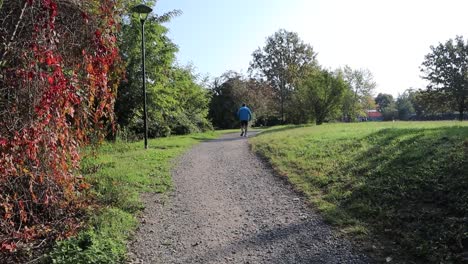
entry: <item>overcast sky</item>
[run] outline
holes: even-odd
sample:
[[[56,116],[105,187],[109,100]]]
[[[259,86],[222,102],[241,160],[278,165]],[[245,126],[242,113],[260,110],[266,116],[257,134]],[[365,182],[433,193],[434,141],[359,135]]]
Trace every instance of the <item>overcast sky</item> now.
[[[458,35],[468,38],[468,0],[394,0],[388,1],[378,0],[159,0],[155,9],[156,13],[161,14],[173,9],[181,9],[184,13],[165,25],[170,29],[170,38],[179,46],[178,61],[184,65],[192,62],[199,73],[216,77],[228,70],[247,72],[253,50],[264,46],[266,38],[281,28],[298,33],[301,39],[312,46],[318,54],[318,61],[324,67],[334,69],[341,66],[348,65],[355,69],[367,68],[373,73],[378,86],[375,93],[384,92],[396,96],[411,87],[418,88],[425,86],[419,68],[426,54],[430,52],[430,46],[443,42]]]

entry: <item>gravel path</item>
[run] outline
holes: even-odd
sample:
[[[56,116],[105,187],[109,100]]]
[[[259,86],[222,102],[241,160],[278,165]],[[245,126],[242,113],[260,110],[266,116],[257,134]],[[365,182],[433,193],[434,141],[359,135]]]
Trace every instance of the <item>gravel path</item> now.
[[[228,134],[219,139],[201,143],[181,157],[173,173],[175,191],[165,198],[156,194],[147,194],[144,198],[146,205],[141,225],[130,247],[132,263],[314,263],[372,263],[364,254],[354,252],[350,243],[335,235],[316,213],[306,205],[303,198],[292,190],[290,186],[277,176],[254,155],[250,153],[247,140],[236,134]]]

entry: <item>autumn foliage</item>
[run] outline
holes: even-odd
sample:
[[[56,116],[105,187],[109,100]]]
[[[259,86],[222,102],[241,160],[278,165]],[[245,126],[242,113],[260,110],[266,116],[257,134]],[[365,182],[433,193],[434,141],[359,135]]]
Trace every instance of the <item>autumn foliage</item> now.
[[[51,241],[68,237],[76,233],[81,223],[80,216],[90,203],[86,193],[89,186],[79,174],[80,151],[84,146],[102,139],[105,131],[112,129],[113,119],[113,109],[119,72],[119,57],[116,45],[116,36],[118,29],[117,8],[114,0],[90,0],[86,1],[64,0],[15,0],[5,1],[0,11],[0,177],[0,252],[12,252],[25,247],[37,247]]]

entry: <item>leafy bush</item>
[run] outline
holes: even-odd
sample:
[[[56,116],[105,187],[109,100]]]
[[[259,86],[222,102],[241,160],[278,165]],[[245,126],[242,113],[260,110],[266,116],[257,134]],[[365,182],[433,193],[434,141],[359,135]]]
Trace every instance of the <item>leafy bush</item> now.
[[[129,231],[134,229],[137,223],[134,217],[130,214],[118,209],[112,208],[103,210],[91,219],[90,224],[86,231],[80,232],[78,236],[73,238],[58,242],[55,248],[48,255],[45,263],[70,264],[109,263],[119,263],[124,261],[126,257],[126,244],[121,242],[129,238]]]

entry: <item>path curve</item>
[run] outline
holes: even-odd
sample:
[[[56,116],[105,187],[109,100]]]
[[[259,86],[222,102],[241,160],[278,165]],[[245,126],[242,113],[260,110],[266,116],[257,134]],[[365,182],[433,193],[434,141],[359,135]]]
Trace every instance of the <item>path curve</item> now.
[[[364,254],[354,252],[349,242],[337,236],[305,202],[303,197],[294,192],[290,186],[272,172],[265,164],[249,151],[247,139],[235,134],[229,134],[218,139],[201,143],[182,156],[173,172],[174,191],[166,198],[156,194],[148,194],[144,196],[146,207],[143,214],[142,222],[130,247],[130,254],[131,263],[316,263],[372,263]]]

